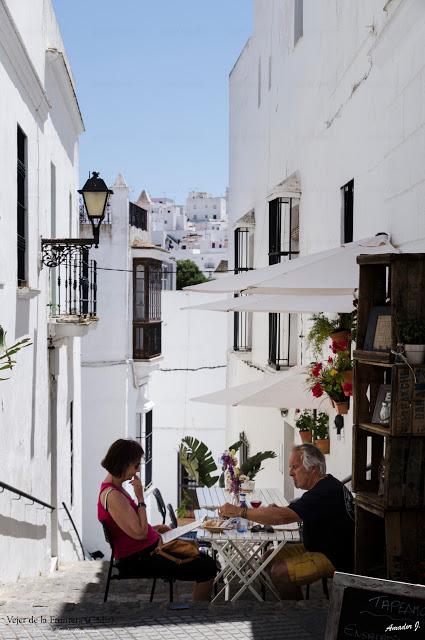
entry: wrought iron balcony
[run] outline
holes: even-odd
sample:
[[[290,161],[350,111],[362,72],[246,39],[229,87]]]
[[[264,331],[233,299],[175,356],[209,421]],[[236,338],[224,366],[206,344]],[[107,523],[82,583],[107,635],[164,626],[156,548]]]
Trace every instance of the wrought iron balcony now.
[[[97,315],[97,264],[95,260],[89,258],[89,249],[82,240],[66,241],[52,240],[48,243],[43,244],[43,263],[50,267],[50,314],[51,318],[66,317],[80,321],[82,319],[95,319]]]

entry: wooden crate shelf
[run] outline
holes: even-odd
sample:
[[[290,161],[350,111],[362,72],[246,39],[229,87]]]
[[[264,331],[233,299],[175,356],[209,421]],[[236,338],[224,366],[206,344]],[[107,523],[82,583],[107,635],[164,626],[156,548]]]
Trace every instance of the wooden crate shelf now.
[[[395,362],[394,352],[399,341],[399,321],[405,318],[425,320],[425,254],[383,254],[370,256],[359,256],[357,261],[360,266],[356,349],[353,354],[354,362],[353,391],[354,408],[352,485],[356,495],[355,572],[361,574],[420,583],[425,583],[425,365],[411,367]],[[386,307],[385,312],[391,316],[391,338],[386,351],[371,351],[369,318],[384,314],[373,307]],[[381,385],[388,385],[391,393],[391,412],[388,426],[372,422],[378,397],[382,396]]]
[[[355,570],[358,574],[424,584],[425,580],[425,511],[402,512],[398,511],[383,511],[380,515],[370,508],[371,503],[367,503],[366,507],[356,500]]]
[[[355,426],[353,432],[353,473],[352,482],[353,490],[357,492],[366,492],[365,496],[374,494],[377,498],[380,487],[382,492],[381,502],[384,509],[421,509],[425,507],[425,438],[412,436],[404,437],[390,437],[371,431],[363,426]],[[384,458],[384,479],[380,482],[381,463]],[[371,470],[366,471],[370,456]]]
[[[370,425],[370,430],[380,434],[380,430],[373,427],[385,427],[388,435],[395,436],[418,435],[425,436],[425,365],[415,366],[410,367],[404,364],[373,364],[354,358],[354,423],[361,425]],[[391,415],[388,427],[372,423],[372,419],[380,388],[382,384],[389,384],[391,388]]]

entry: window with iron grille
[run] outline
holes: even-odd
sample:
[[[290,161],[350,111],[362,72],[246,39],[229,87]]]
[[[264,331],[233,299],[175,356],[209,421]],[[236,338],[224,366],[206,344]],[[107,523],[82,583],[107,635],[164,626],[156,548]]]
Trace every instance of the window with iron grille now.
[[[342,243],[353,242],[353,225],[354,203],[354,180],[351,180],[341,188],[342,222]]]
[[[153,416],[152,409],[144,414],[137,414],[137,424],[136,439],[142,447],[144,451],[144,455],[142,463],[142,481],[145,488],[150,486],[152,483],[152,472],[153,450],[153,431],[152,433]]]
[[[235,274],[248,271],[252,268],[253,262],[253,239],[252,232],[249,227],[240,227],[235,230],[234,235],[234,256]],[[250,351],[252,347],[252,314],[248,312],[234,312],[234,338],[233,347],[235,351]],[[238,297],[237,293],[234,297]]]
[[[18,286],[25,286],[27,282],[27,258],[26,254],[27,248],[27,137],[19,126],[17,128],[17,278]]]
[[[299,253],[299,198],[279,197],[269,202],[269,265],[275,264],[296,258]],[[297,319],[296,315],[270,313],[269,318],[269,346],[268,363],[278,370],[282,367],[296,364],[296,339]]]
[[[155,260],[137,258],[133,262],[133,359],[148,359],[161,354],[161,296],[162,274],[162,262]]]

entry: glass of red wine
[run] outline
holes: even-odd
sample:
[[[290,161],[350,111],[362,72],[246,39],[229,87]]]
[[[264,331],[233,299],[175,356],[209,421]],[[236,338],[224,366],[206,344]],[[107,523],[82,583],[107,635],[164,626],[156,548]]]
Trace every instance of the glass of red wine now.
[[[255,509],[261,506],[262,502],[259,495],[253,493],[251,497],[250,502],[251,507]]]

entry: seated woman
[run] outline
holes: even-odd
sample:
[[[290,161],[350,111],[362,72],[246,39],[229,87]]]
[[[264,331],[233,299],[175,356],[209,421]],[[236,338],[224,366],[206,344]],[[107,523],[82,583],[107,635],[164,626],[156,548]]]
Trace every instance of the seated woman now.
[[[120,439],[112,444],[101,464],[109,472],[100,488],[98,504],[98,518],[106,527],[114,547],[114,552],[120,571],[138,577],[174,578],[178,580],[194,581],[193,600],[209,600],[217,568],[213,558],[202,553],[190,561],[180,565],[157,554],[152,553],[160,541],[160,533],[169,529],[164,525],[153,527],[148,523],[141,480],[137,474],[140,469],[141,459],[144,453],[138,442],[132,440]],[[137,505],[121,485],[129,480],[133,487],[137,501]]]

